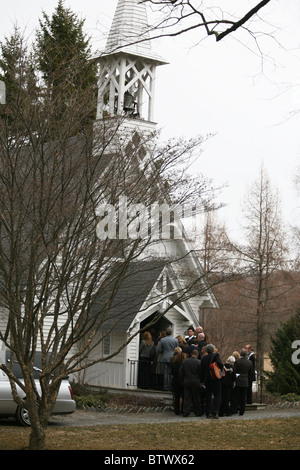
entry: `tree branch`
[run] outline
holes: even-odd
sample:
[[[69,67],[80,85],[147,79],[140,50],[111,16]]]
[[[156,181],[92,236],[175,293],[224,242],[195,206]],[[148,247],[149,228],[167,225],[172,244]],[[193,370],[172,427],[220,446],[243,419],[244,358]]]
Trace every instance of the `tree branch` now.
[[[235,31],[241,27],[261,9],[271,1],[269,0],[263,0],[253,8],[242,18],[238,21],[236,22],[229,28],[223,32],[216,35],[216,40],[219,41],[223,39],[226,36],[230,34]]]

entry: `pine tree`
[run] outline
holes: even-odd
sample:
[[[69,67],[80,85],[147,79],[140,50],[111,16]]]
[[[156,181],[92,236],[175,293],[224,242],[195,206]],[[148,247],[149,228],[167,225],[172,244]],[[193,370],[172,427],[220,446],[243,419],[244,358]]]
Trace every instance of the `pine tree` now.
[[[51,100],[56,111],[56,118],[58,122],[67,118],[66,113],[69,106],[77,101],[79,107],[78,111],[80,114],[80,102],[85,101],[88,93],[91,104],[91,109],[89,115],[82,115],[82,126],[86,125],[91,120],[95,118],[96,96],[96,87],[97,83],[96,74],[96,65],[91,59],[91,49],[89,44],[89,40],[84,33],[83,28],[84,24],[84,20],[80,20],[70,9],[65,8],[63,0],[59,0],[58,5],[51,18],[43,11],[43,21],[39,20],[41,29],[37,33],[36,50],[39,70],[41,71],[45,84],[46,88],[45,92]]]
[[[6,101],[7,105],[5,109],[5,115],[11,126],[15,123],[15,114],[14,110],[17,108],[21,116],[23,108],[24,110],[31,99],[34,103],[37,89],[37,83],[34,70],[33,56],[29,53],[27,45],[22,35],[17,27],[15,27],[13,33],[0,44],[0,79],[5,83],[6,93]],[[18,121],[18,132],[26,132],[26,121],[24,118],[24,125],[21,124],[20,118]],[[24,129],[21,131],[20,127]]]
[[[286,322],[281,324],[281,326],[276,333],[271,339],[271,348],[270,357],[274,371],[275,372],[268,372],[267,375],[269,379],[267,383],[268,390],[272,392],[277,392],[281,394],[294,393],[300,395],[300,363],[298,364],[293,361],[292,356],[294,352],[293,345],[294,341],[300,340],[300,309],[296,315]]]

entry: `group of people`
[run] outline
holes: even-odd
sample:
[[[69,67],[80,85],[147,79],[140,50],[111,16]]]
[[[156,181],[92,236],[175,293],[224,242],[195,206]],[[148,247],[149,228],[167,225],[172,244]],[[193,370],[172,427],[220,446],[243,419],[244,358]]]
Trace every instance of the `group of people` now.
[[[252,384],[255,379],[255,357],[252,346],[248,344],[240,352],[234,351],[223,364],[217,349],[210,343],[201,326],[194,328],[190,325],[185,336],[172,337],[172,327],[167,328],[165,332],[161,332],[158,339],[153,338],[150,332],[145,332],[140,345],[140,353],[139,386],[143,388],[151,388],[151,382],[153,378],[153,372],[156,376],[160,366],[162,379],[161,386],[162,390],[172,390],[174,398],[174,409],[176,414],[182,413],[185,417],[189,416],[192,408],[196,415],[216,419],[220,416],[227,416],[238,413],[243,416],[247,403],[252,403]],[[221,379],[214,378],[211,372],[211,366],[215,362],[220,371]]]

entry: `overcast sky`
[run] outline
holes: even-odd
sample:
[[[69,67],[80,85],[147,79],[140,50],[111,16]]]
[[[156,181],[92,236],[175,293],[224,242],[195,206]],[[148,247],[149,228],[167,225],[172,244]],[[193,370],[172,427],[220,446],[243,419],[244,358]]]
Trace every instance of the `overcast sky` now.
[[[174,137],[181,135],[191,137],[197,135],[216,134],[206,143],[198,165],[198,170],[214,180],[216,185],[228,184],[228,188],[222,192],[221,199],[228,206],[219,213],[220,221],[225,221],[230,234],[236,239],[240,236],[239,225],[241,221],[241,203],[247,189],[258,176],[261,164],[265,166],[274,187],[278,187],[286,223],[295,223],[299,215],[299,202],[293,181],[300,159],[300,148],[299,115],[290,116],[300,105],[300,12],[298,0],[274,0],[266,10],[262,10],[261,14],[271,25],[276,40],[269,36],[260,38],[259,46],[264,54],[263,59],[250,36],[238,34],[218,43],[212,38],[199,41],[199,32],[181,38],[159,40],[151,47],[168,61],[169,65],[158,67],[157,75],[155,116],[163,138]],[[57,5],[58,0],[38,1],[11,0],[1,5],[0,26],[1,37],[11,34],[14,23],[24,30],[26,38],[33,33],[44,9],[50,16]],[[86,32],[91,36],[94,51],[102,49],[118,0],[84,0],[66,0],[65,5],[84,19]]]

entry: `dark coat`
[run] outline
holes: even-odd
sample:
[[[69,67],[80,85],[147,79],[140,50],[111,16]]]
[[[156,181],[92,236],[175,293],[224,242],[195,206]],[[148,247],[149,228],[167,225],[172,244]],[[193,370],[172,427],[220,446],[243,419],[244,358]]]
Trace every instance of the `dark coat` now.
[[[251,361],[252,365],[252,367],[249,373],[249,381],[254,382],[256,380],[255,373],[255,356],[253,352],[251,352],[249,356],[248,354],[248,359]]]
[[[207,345],[207,342],[205,340],[201,340],[199,341],[198,342],[198,348],[202,356],[202,348]]]
[[[209,354],[203,356],[200,361],[201,365],[201,370],[200,375],[201,379],[201,383],[204,383],[205,385],[213,380],[211,377],[210,372],[210,364],[213,362],[217,362],[218,365],[221,370],[223,369],[223,364],[220,358],[219,353],[207,353]]]
[[[182,364],[179,370],[179,378],[182,383],[186,386],[193,387],[200,387],[200,362],[197,357],[193,356],[188,358],[182,363]]]
[[[235,371],[233,365],[229,364],[230,363],[225,363],[224,366],[225,370],[225,374],[221,379],[222,386],[225,386],[231,388],[231,389],[235,387],[234,386],[236,380],[236,376]]]
[[[179,371],[182,364],[182,363],[175,361],[174,358],[175,357],[174,355],[171,359],[170,364],[171,373],[172,377],[172,389],[177,389],[181,386],[183,387],[179,377]]]
[[[196,349],[198,350],[198,354],[200,354],[200,351],[197,344],[190,343],[189,346],[187,346],[184,350],[185,353],[189,356],[191,356],[192,351],[195,349]]]
[[[252,367],[252,363],[251,362],[246,356],[242,356],[242,357],[236,360],[234,364],[234,367],[236,375],[236,383],[238,387],[248,387],[248,374]]]

